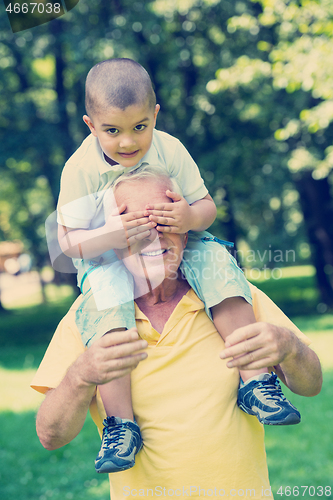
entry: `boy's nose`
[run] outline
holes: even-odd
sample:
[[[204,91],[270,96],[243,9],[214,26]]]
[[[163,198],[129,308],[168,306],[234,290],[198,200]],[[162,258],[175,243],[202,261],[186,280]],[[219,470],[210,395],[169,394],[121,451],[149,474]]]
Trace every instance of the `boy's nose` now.
[[[134,145],[135,145],[135,141],[133,137],[134,136],[128,135],[124,136],[122,136],[120,140],[119,145],[122,148],[128,148]]]

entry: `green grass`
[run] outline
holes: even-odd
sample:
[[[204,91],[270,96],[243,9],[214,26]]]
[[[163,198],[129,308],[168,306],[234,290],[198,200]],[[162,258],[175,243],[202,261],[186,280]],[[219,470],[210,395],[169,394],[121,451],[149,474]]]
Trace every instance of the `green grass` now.
[[[300,266],[282,269],[280,273],[274,273],[271,278],[269,270],[251,275],[251,271],[246,273],[249,280],[264,292],[289,316],[300,316],[312,314],[317,314],[317,307],[320,302],[320,297],[316,285],[316,279],[313,270],[310,266]]]
[[[50,301],[44,304],[39,304],[28,307],[22,307],[11,309],[0,315],[1,326],[0,341],[0,347],[15,345],[19,345],[23,346],[43,344],[48,343],[52,336],[58,323],[68,310],[75,298],[74,294],[70,294],[58,299],[57,301]]]
[[[322,392],[314,398],[306,398],[292,394],[289,390],[284,388],[284,393],[300,411],[302,416],[302,423],[296,426],[284,427],[265,427],[267,456],[272,489],[275,499],[284,498],[276,494],[279,486],[298,486],[300,492],[304,491],[300,486],[332,486],[331,496],[322,497],[333,498],[333,463],[332,432],[333,410],[332,404],[333,394],[333,372],[325,372]],[[313,489],[303,496],[299,493],[300,498],[308,499],[313,498]]]
[[[73,442],[58,450],[50,452],[45,450],[40,444],[36,435],[35,426],[35,412],[24,412],[20,413],[2,412],[0,416],[0,498],[4,500],[18,499],[23,500],[72,500],[106,500],[110,499],[108,477],[95,474],[94,461],[98,451],[99,439],[95,426],[89,416],[82,431]]]

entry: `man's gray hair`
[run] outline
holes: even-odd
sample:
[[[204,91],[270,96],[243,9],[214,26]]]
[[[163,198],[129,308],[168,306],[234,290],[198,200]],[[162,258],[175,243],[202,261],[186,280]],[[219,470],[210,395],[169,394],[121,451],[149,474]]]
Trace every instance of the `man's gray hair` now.
[[[162,166],[156,165],[143,164],[136,169],[128,172],[126,172],[119,176],[111,186],[113,188],[114,192],[120,184],[126,182],[132,182],[140,180],[150,179],[157,180],[164,178],[170,186],[170,190],[177,193],[181,196],[183,196],[182,190],[177,181],[174,177],[170,176],[169,172]]]

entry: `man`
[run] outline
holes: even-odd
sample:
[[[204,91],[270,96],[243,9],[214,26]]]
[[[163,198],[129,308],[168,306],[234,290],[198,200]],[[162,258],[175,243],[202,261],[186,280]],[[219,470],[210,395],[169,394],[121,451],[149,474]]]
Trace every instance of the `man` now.
[[[283,381],[296,393],[306,396],[316,395],[321,389],[321,371],[318,358],[307,346],[308,340],[263,293],[251,287],[257,323],[237,329],[229,337],[226,346],[208,317],[201,302],[180,273],[179,268],[188,234],[159,233],[153,228],[148,239],[136,242],[129,251],[122,250],[117,253],[134,278],[136,302],[136,322],[141,341],[133,329],[103,337],[85,351],[76,327],[73,308],[60,324],[32,384],[34,388],[47,394],[37,416],[37,431],[42,444],[48,449],[55,449],[68,443],[80,432],[89,408],[96,424],[101,429],[105,413],[96,386],[132,371],[132,398],[134,413],[143,435],[144,447],[137,456],[133,469],[113,474],[110,478],[112,500],[136,496],[235,496],[239,498],[271,498],[264,445],[264,431],[257,419],[242,412],[236,405],[240,369],[273,367]],[[118,205],[125,203],[128,211],[143,210],[147,203],[169,203],[165,190],[171,187],[169,179],[164,176],[141,179],[133,175],[120,181],[116,187],[115,194]],[[148,345],[146,353],[139,352]],[[266,323],[267,319],[279,326]],[[131,181],[131,190],[125,185]]]

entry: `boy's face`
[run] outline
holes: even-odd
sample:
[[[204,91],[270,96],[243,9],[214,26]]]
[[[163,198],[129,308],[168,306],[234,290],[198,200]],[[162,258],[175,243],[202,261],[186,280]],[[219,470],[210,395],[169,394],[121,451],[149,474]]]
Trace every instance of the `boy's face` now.
[[[86,115],[83,118],[93,135],[98,138],[101,148],[110,164],[120,164],[124,167],[129,168],[135,166],[143,157],[148,151],[151,145],[154,126],[156,122],[156,118],[160,107],[157,104],[153,110],[148,104],[144,105],[133,105],[129,106],[124,110],[110,107],[104,112],[94,114],[92,119]]]

